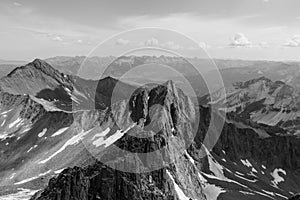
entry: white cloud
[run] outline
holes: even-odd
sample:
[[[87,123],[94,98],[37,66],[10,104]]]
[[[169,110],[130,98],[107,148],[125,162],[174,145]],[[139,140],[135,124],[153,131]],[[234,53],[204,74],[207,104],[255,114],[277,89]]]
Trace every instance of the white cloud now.
[[[268,3],[270,1],[268,0],[263,0],[263,2]]]
[[[294,35],[292,38],[288,39],[286,43],[285,42],[284,46],[289,47],[300,47],[300,35]]]
[[[127,45],[131,42],[130,41],[125,39],[119,38],[116,42],[115,44],[117,45],[121,45],[119,46],[123,45]]]
[[[144,42],[145,47],[146,46],[159,46],[159,42],[156,38],[152,38],[147,40]]]
[[[22,4],[17,2],[12,3],[15,4],[13,5],[19,7],[22,6]]]
[[[242,33],[238,33],[230,40],[232,40],[230,44],[230,46],[235,47],[251,47],[252,45],[252,44],[246,36]]]
[[[145,46],[150,46],[164,48],[173,50],[177,50],[182,48],[182,46],[178,44],[173,41],[169,41],[161,43],[158,39],[154,38],[151,38],[147,40],[144,43]]]
[[[76,41],[78,42],[76,43],[78,43],[80,44],[84,42],[80,39]]]
[[[52,40],[61,42],[62,41],[64,40],[59,36],[56,36],[52,38]]]

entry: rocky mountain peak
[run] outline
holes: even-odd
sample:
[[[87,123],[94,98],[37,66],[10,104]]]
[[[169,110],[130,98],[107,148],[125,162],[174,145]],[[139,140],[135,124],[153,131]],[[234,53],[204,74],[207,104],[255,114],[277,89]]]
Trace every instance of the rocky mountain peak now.
[[[297,102],[297,98],[299,98],[299,92],[292,87],[281,81],[274,82],[269,79],[265,77],[259,77],[261,78],[254,79],[244,82],[240,82],[236,83],[231,87],[226,88],[227,92],[227,104],[230,106],[240,104],[249,104],[253,103],[257,101],[263,101],[267,105],[273,105],[277,108],[283,107],[287,107],[291,109],[294,109],[298,107],[295,102]]]
[[[46,62],[40,59],[35,59],[35,60],[28,64],[20,67],[18,67],[12,71],[12,72],[8,74],[8,77],[13,77],[18,76],[19,73],[24,73],[25,71],[29,71],[34,74],[34,73],[38,73],[36,72],[40,71],[50,76],[54,76],[60,74],[60,72],[59,72],[51,66]]]
[[[133,94],[130,99],[129,104],[129,108],[132,113],[130,114],[135,122],[138,122],[142,119],[146,124],[150,121],[148,120],[153,117],[154,113],[160,112],[165,110],[169,113],[170,121],[172,122],[172,126],[176,126],[178,120],[183,113],[188,113],[188,116],[191,116],[191,118],[194,118],[194,109],[190,99],[179,89],[178,90],[176,86],[173,81],[168,81],[164,83],[153,88],[142,87],[137,89]]]
[[[3,91],[8,92],[12,94],[25,94],[36,95],[43,90],[48,89],[54,90],[62,86],[72,88],[73,81],[71,77],[63,74],[58,71],[46,62],[40,59],[35,59],[34,61],[26,65],[19,67],[15,69],[5,77],[0,80],[0,87]]]
[[[152,104],[156,104],[158,103],[162,105],[169,102],[166,101],[170,101],[175,100],[179,98],[178,95],[177,89],[173,81],[170,80],[152,89],[149,93],[149,101],[150,105]]]
[[[247,88],[252,85],[257,84],[259,84],[269,86],[273,83],[272,81],[264,76],[260,77],[256,79],[252,79],[248,81],[242,82],[238,82],[234,84],[233,85],[241,89]]]
[[[126,114],[120,115],[123,119],[115,118],[112,120],[128,122],[128,116],[138,125],[124,132],[126,133],[113,144],[119,148],[113,146],[105,148],[97,155],[101,159],[101,163],[97,163],[84,168],[75,168],[66,170],[55,179],[50,180],[48,187],[38,197],[38,195],[32,199],[41,199],[54,198],[58,193],[62,194],[57,199],[100,199],[135,199],[139,200],[144,199],[180,199],[175,188],[179,180],[186,196],[190,196],[193,199],[204,199],[201,183],[200,179],[191,172],[195,169],[189,159],[184,155],[186,146],[190,141],[193,136],[191,112],[187,109],[194,109],[189,99],[179,88],[178,90],[172,81],[151,88],[145,87],[141,87],[135,90],[129,101],[130,117]],[[122,100],[112,106],[112,112],[122,113]],[[112,166],[122,166],[124,171],[115,170]],[[175,162],[167,169],[166,163],[172,160]],[[129,173],[133,170],[138,172],[137,174]],[[112,189],[107,193],[108,187]],[[189,185],[194,185],[191,187],[186,187]],[[107,167],[102,164],[105,163]]]

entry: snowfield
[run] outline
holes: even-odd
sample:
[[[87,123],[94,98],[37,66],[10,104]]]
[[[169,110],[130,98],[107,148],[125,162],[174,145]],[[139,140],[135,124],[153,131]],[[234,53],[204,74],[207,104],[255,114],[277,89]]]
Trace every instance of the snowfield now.
[[[169,171],[167,170],[166,172],[169,177],[172,181],[174,185],[175,190],[180,200],[188,200],[191,198],[188,198],[177,184]]]
[[[15,122],[10,123],[8,127],[11,128],[17,125],[19,125],[22,120],[23,119],[19,118],[14,121]]]
[[[38,137],[43,137],[47,131],[47,128],[43,129],[38,135]]]
[[[26,179],[23,180],[18,182],[14,183],[14,185],[18,185],[26,183],[38,178],[45,175],[49,174],[51,171],[52,170],[48,170],[47,172],[42,173],[37,176]]]
[[[78,144],[80,140],[81,141],[83,137],[89,133],[92,129],[91,130],[85,131],[83,130],[78,134],[74,136],[66,142],[64,144],[61,148],[54,153],[46,159],[43,160],[38,163],[39,164],[43,164],[47,162],[60,153],[65,150],[68,146],[77,144],[77,142]]]
[[[5,196],[0,196],[0,200],[27,200],[31,198],[31,196],[32,196],[39,190],[33,190],[21,188],[18,188],[19,192],[13,194],[3,195]]]
[[[213,184],[209,184],[207,180],[199,173],[198,172],[199,179],[203,181],[203,187],[204,193],[207,199],[210,200],[217,200],[219,195],[222,193],[227,192],[224,189]]]
[[[54,137],[60,135],[66,131],[69,127],[65,127],[65,128],[60,129],[54,133],[51,137]]]
[[[275,187],[278,187],[278,183],[283,182],[284,180],[284,178],[279,175],[279,171],[280,172],[285,175],[287,175],[285,170],[278,168],[280,169],[275,169],[271,174],[271,175],[274,179],[272,182]]]

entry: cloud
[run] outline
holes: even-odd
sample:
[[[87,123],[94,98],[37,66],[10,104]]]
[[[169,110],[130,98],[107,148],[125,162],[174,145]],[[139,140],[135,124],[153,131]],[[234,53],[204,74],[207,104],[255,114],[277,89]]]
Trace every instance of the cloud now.
[[[252,44],[246,36],[242,33],[238,33],[230,40],[232,40],[230,44],[230,46],[235,47],[251,47],[252,45]]]
[[[145,47],[146,46],[150,46],[164,48],[173,50],[177,50],[183,48],[182,46],[178,44],[173,41],[169,41],[161,43],[158,39],[154,38],[151,38],[149,39],[144,42]]]
[[[263,0],[263,2],[268,3],[270,1],[268,0]]]
[[[51,39],[54,41],[59,41],[60,42],[64,40],[59,36],[56,36]]]
[[[19,7],[22,6],[22,4],[17,2],[12,3],[15,4],[13,5]]]
[[[121,38],[117,40],[115,44],[118,45],[122,46],[123,45],[127,45],[131,42],[129,40],[123,39]]]
[[[153,38],[146,40],[144,43],[145,46],[160,46],[159,43],[159,42],[156,38]]]
[[[300,35],[294,35],[292,38],[288,39],[286,43],[285,42],[284,46],[289,47],[300,47]]]

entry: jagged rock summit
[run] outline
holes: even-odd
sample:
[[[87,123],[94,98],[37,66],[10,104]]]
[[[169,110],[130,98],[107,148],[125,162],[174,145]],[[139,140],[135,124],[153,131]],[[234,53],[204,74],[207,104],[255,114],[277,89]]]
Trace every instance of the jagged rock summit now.
[[[120,109],[124,104],[120,102],[112,106],[111,111],[114,122],[122,121],[121,126],[127,127],[131,121],[137,125],[129,129],[112,145],[107,147],[97,154],[93,155],[101,161],[84,168],[77,167],[63,171],[58,177],[50,180],[49,185],[44,191],[36,195],[33,199],[63,199],[67,200],[76,199],[134,199],[138,200],[147,199],[182,199],[183,197],[187,199],[205,199],[202,189],[200,177],[192,175],[198,170],[190,161],[185,148],[191,144],[193,139],[193,135],[192,124],[195,123],[195,109],[192,105],[191,100],[175,87],[174,83],[170,81],[151,89],[143,88],[138,88],[129,101],[129,113],[120,115]],[[133,120],[127,120],[123,118],[126,116]],[[121,154],[125,149],[126,153]],[[143,135],[148,137],[138,137]]]

